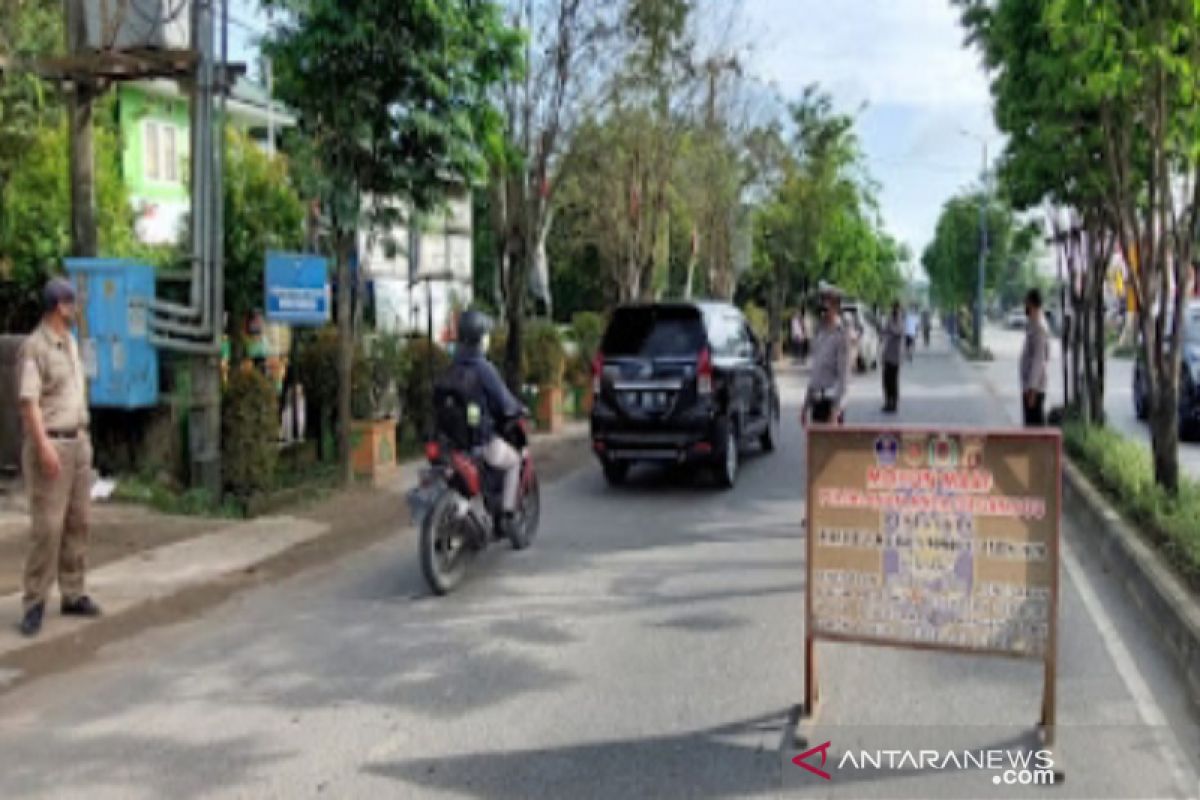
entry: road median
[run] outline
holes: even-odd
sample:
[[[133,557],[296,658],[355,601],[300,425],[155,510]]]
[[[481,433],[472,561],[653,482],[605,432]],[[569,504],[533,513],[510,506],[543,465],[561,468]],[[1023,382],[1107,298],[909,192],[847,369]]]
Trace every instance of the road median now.
[[[1158,550],[1125,520],[1104,494],[1075,463],[1068,459],[1064,465],[1064,500],[1066,512],[1076,518],[1097,546],[1095,550],[1109,571],[1120,583],[1127,594],[1144,613],[1168,647],[1184,675],[1193,704],[1200,708],[1200,603]]]

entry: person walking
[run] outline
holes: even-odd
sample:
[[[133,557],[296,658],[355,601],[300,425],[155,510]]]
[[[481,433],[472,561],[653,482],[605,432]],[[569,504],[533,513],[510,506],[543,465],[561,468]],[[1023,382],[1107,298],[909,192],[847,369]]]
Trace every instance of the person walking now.
[[[1023,350],[1020,361],[1020,377],[1024,421],[1025,427],[1043,427],[1045,423],[1044,405],[1050,352],[1049,335],[1044,319],[1041,293],[1036,289],[1031,289],[1026,296],[1025,309],[1028,322]]]
[[[807,360],[808,350],[808,337],[805,323],[802,312],[797,311],[792,315],[790,324],[791,330],[791,337],[795,355],[799,364],[803,366]]]
[[[26,559],[23,582],[23,615],[19,630],[28,637],[40,633],[49,592],[57,578],[62,600],[61,611],[66,616],[98,617],[102,610],[85,592],[86,549],[89,527],[92,457],[85,377],[77,342],[69,329],[76,315],[75,292],[70,282],[60,277],[49,281],[43,290],[44,314],[40,324],[24,342],[18,355],[18,393],[25,434],[22,456],[22,468],[29,495],[32,543]]]
[[[924,344],[927,350],[930,345],[932,325],[932,315],[930,309],[924,307],[921,312],[921,328]]]
[[[898,410],[899,374],[906,334],[904,315],[900,303],[895,302],[884,326],[883,357],[883,371],[884,413],[894,413]]]
[[[822,305],[820,323],[815,332],[812,347],[812,364],[809,383],[801,413],[801,424],[807,426],[810,419],[813,423],[826,424],[843,421],[846,402],[850,364],[850,341],[841,318],[841,292],[835,287],[823,284],[819,292]]]
[[[919,316],[914,308],[909,310],[904,319],[904,337],[907,358],[910,362],[913,360],[916,342],[919,329]]]

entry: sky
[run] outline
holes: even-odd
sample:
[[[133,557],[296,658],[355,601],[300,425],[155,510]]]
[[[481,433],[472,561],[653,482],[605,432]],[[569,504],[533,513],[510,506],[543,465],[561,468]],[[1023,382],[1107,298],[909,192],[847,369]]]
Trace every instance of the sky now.
[[[911,247],[915,261],[932,237],[941,205],[954,193],[978,180],[982,164],[982,137],[989,141],[989,158],[1004,142],[993,124],[987,79],[976,51],[965,48],[957,14],[948,0],[745,0],[744,15],[752,47],[752,63],[757,76],[775,85],[785,98],[797,97],[806,85],[816,82],[831,93],[839,110],[858,113],[858,130],[872,176],[881,184],[880,199],[886,229]]]
[[[857,114],[859,133],[871,175],[880,185],[881,208],[887,230],[910,246],[916,262],[932,237],[941,206],[949,197],[978,180],[982,164],[982,138],[987,140],[992,156],[1004,142],[993,124],[987,79],[976,52],[965,47],[957,13],[948,0],[742,0],[739,38],[750,47],[751,73],[774,86],[785,99],[798,97],[806,85],[816,82],[831,93],[840,110]],[[231,0],[231,46],[233,58],[252,59],[255,55],[254,40],[268,25],[255,0]]]

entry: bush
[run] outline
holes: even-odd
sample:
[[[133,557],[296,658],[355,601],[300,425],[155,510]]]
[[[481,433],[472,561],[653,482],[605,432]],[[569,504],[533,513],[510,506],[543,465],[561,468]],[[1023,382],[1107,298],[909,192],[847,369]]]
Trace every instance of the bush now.
[[[599,348],[606,328],[606,320],[603,315],[595,312],[579,312],[572,317],[571,326],[571,335],[578,348],[579,355],[589,364]]]
[[[404,381],[400,386],[401,414],[404,421],[404,427],[412,438],[423,437],[427,432],[425,428],[432,412],[432,388],[434,382],[450,365],[450,356],[444,349],[424,338],[413,338],[402,350],[399,362]],[[429,366],[431,358],[433,366],[431,375]]]
[[[257,370],[238,370],[232,373],[225,390],[222,403],[222,448],[224,483],[229,492],[243,500],[255,493],[269,489],[273,485],[277,456],[277,436],[279,425],[276,413],[277,400],[274,388],[269,380]]]
[[[523,351],[526,366],[525,381],[536,386],[560,386],[563,380],[565,364],[565,351],[556,327],[548,322],[539,321],[530,323],[524,332]]]
[[[338,334],[335,327],[328,326],[317,330],[304,332],[298,341],[295,368],[297,381],[303,386],[307,412],[307,435],[319,443],[322,457],[328,458],[330,454],[327,442],[332,444],[333,421],[336,413],[338,378]]]
[[[1193,587],[1200,588],[1200,482],[1183,478],[1177,495],[1173,497],[1155,482],[1152,458],[1147,448],[1107,428],[1088,426],[1078,422],[1067,422],[1064,427],[1064,438],[1067,451],[1080,467],[1133,523],[1157,545],[1164,555]]]
[[[352,376],[352,415],[357,420],[376,420],[398,415],[400,408],[399,388],[407,383],[408,364],[399,336],[385,335],[377,338],[368,346],[360,343],[356,350]]]

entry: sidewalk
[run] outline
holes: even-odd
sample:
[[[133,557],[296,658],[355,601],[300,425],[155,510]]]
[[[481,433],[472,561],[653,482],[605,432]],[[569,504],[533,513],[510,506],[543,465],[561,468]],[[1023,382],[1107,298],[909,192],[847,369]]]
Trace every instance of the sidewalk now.
[[[0,690],[18,681],[79,662],[79,655],[150,626],[185,619],[245,585],[291,574],[410,528],[404,494],[415,484],[421,460],[405,462],[392,480],[372,488],[354,487],[288,514],[269,515],[245,522],[168,516],[138,506],[97,504],[93,523],[88,590],[105,609],[105,617],[95,622],[60,617],[56,593],[51,599],[43,632],[36,639],[25,639],[14,627],[20,615],[20,566],[26,544],[27,518],[23,516],[23,503],[9,494],[0,506],[0,611]],[[591,454],[586,446],[587,424],[571,422],[560,433],[536,436],[532,443],[543,480],[548,482],[583,463]]]

